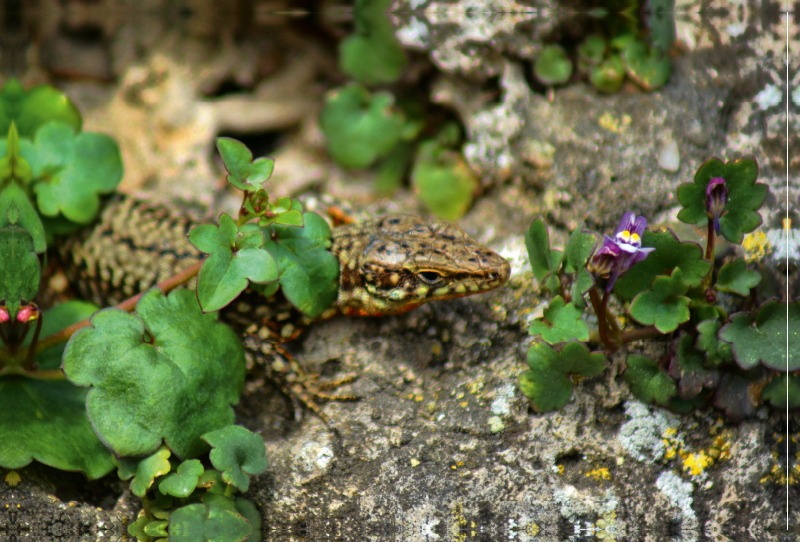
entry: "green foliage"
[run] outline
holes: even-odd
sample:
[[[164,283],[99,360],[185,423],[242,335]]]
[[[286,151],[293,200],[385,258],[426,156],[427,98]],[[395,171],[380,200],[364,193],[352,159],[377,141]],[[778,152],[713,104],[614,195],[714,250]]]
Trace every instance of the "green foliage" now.
[[[630,355],[627,360],[627,368],[623,374],[623,379],[630,387],[633,394],[642,401],[648,403],[656,403],[663,406],[667,406],[671,398],[677,394],[676,384],[663,368],[654,361],[644,356],[638,355]]]
[[[529,329],[529,334],[535,337],[541,336],[543,340],[552,345],[561,342],[565,342],[575,339],[582,341],[588,341],[589,337],[588,325],[580,319],[583,311],[576,308],[573,303],[565,304],[563,297],[557,296],[552,301],[549,307],[544,310],[544,321],[533,322]]]
[[[0,447],[0,467],[11,469],[22,468],[34,460],[57,469],[81,472],[91,479],[99,478],[113,469],[112,456],[95,434],[87,416],[85,407],[86,391],[62,380],[44,380],[10,375],[0,376],[0,432],[3,436],[4,445]],[[97,309],[93,305],[79,302],[70,302],[58,306],[43,314],[41,336],[46,338],[67,327],[86,318]],[[53,370],[59,367],[64,347],[63,343],[37,355],[33,360],[40,370]],[[0,347],[0,355],[9,353]],[[30,337],[24,344],[30,344]]]
[[[554,358],[575,340],[602,345],[611,353],[628,343],[680,332],[666,356],[656,362],[642,356],[630,355],[623,377],[636,397],[684,413],[713,404],[735,422],[753,414],[764,401],[780,408],[800,406],[800,384],[795,380],[800,369],[800,300],[789,303],[773,299],[758,307],[757,302],[767,289],[755,290],[770,273],[749,269],[743,258],[714,258],[716,227],[709,227],[705,253],[697,243],[681,242],[671,230],[648,231],[644,219],[631,212],[625,213],[617,231],[597,249],[597,235],[575,228],[563,253],[550,248],[548,231],[542,219],[534,220],[525,237],[533,274],[545,290],[555,295],[541,321],[533,322],[529,333],[554,346],[536,345],[528,352],[529,369],[520,375],[520,386],[538,410],[558,408],[568,401],[572,390],[566,379],[553,371]],[[736,228],[738,238],[762,221],[757,211],[767,193],[756,182],[757,164],[749,158],[723,164],[714,158],[701,166],[693,184],[682,186],[682,220],[692,223],[706,220],[706,213],[728,221],[732,212],[742,224],[727,226],[729,233]],[[591,319],[582,316],[587,296],[597,317],[597,330],[588,329]],[[649,327],[621,326],[623,320],[612,312],[619,307],[627,311],[636,323]],[[637,41],[635,37],[627,35],[613,41],[612,48],[624,49]],[[612,292],[598,289],[595,278],[602,284],[615,280]],[[737,297],[726,295],[717,300],[718,292],[735,293]],[[731,190],[738,199],[730,210]],[[743,312],[727,316],[731,306]],[[780,289],[772,288],[773,295],[781,295]],[[751,202],[741,203],[745,193]],[[589,50],[586,62],[592,63]]]
[[[614,292],[626,301],[632,299],[640,292],[648,290],[656,277],[670,273],[680,265],[682,282],[694,288],[700,285],[703,279],[711,269],[711,262],[703,258],[703,252],[698,244],[690,242],[680,242],[671,230],[667,229],[663,231],[645,231],[642,240],[643,246],[652,247],[657,249],[643,261],[636,264],[621,278],[615,283]]]
[[[198,485],[200,476],[205,472],[201,462],[196,459],[191,459],[183,462],[179,465],[176,472],[167,475],[163,477],[159,484],[159,490],[162,494],[180,498],[186,498],[193,492]]]
[[[24,229],[13,225],[0,229],[0,300],[3,300],[11,320],[16,320],[18,310],[21,304],[33,301],[39,287],[41,264],[34,250],[34,245],[31,235]]]
[[[392,0],[355,0],[354,11],[355,33],[343,40],[339,45],[339,62],[342,70],[362,83],[370,85],[394,82],[399,78],[407,63],[406,55],[395,35],[394,29],[388,13],[392,5]]]
[[[716,286],[718,290],[734,293],[743,296],[749,295],[752,288],[756,287],[761,280],[761,276],[757,271],[745,269],[745,262],[743,258],[738,258],[723,265],[719,272]]]
[[[637,295],[631,304],[630,311],[632,317],[642,324],[653,325],[662,333],[669,333],[675,330],[679,324],[688,321],[690,317],[689,308],[690,299],[684,295],[689,291],[689,285],[684,282],[681,270],[677,267],[670,276],[661,276],[654,279],[651,289]]]
[[[572,73],[572,63],[568,57],[564,48],[559,45],[548,45],[543,47],[534,64],[534,74],[541,83],[547,86],[553,86],[563,84],[569,80]]]
[[[51,123],[41,127],[37,132],[29,155],[23,146],[21,154],[31,166],[33,190],[37,196],[38,207],[43,215],[50,217],[61,215],[72,222],[80,224],[88,224],[97,216],[100,202],[99,196],[114,191],[122,179],[123,170],[119,148],[112,138],[103,134],[89,132],[75,133],[74,128],[63,123]]]
[[[261,231],[240,231],[235,221],[226,214],[221,214],[218,226],[207,224],[197,226],[189,234],[189,241],[203,252],[210,255],[204,262],[199,274],[197,289],[198,300],[204,312],[216,311],[231,303],[248,285],[250,281],[263,284],[277,281],[279,275],[276,261],[270,253],[262,249],[265,237]]]
[[[80,132],[82,125],[82,121],[79,111],[68,97],[60,91],[52,87],[44,85],[34,87],[26,92],[18,80],[12,79],[0,91],[0,133],[7,133],[13,121],[16,125],[20,136],[32,140],[40,127],[50,122],[60,122],[72,127],[73,131]]]
[[[331,232],[327,222],[315,213],[307,212],[303,214],[305,224],[303,228],[273,224],[264,229],[264,234],[267,240],[264,247],[277,262],[279,271],[279,283],[286,298],[302,313],[312,318],[318,317],[335,302],[338,295],[338,282],[339,266],[336,257],[327,250],[331,245]]]
[[[621,60],[629,77],[645,90],[651,91],[664,86],[671,76],[672,65],[668,56],[658,49],[649,47],[642,41],[636,40],[627,45],[621,52]]]
[[[683,208],[678,215],[678,219],[689,224],[705,224],[708,220],[705,206],[707,186],[712,178],[724,178],[728,191],[727,204],[720,220],[720,234],[731,243],[741,244],[744,234],[751,232],[763,222],[758,210],[765,200],[768,190],[766,184],[756,183],[759,168],[754,158],[746,157],[724,163],[716,158],[709,159],[696,172],[693,183],[682,184],[678,189],[678,199]]]
[[[167,447],[162,445],[153,453],[147,457],[141,460],[129,459],[115,459],[118,469],[118,474],[121,480],[127,480],[133,477],[130,486],[132,493],[140,497],[144,497],[147,491],[153,484],[157,477],[167,474],[172,469],[169,460],[171,453]]]
[[[794,409],[800,406],[800,378],[796,372],[789,374],[778,374],[763,390],[761,396],[764,401],[769,401],[776,409],[783,410],[787,408]]]
[[[604,93],[612,93],[618,91],[623,85],[626,73],[625,66],[619,55],[613,55],[592,69],[589,74],[589,80],[593,87],[597,90]]]
[[[275,161],[271,158],[259,158],[254,161],[252,153],[243,143],[231,138],[219,137],[216,142],[218,150],[228,173],[227,181],[242,191],[258,191],[264,182],[269,179],[274,169]]]
[[[712,389],[716,387],[720,378],[720,372],[714,369],[705,369],[704,364],[704,356],[702,352],[694,348],[694,338],[689,334],[683,334],[676,342],[675,354],[669,369],[669,373],[672,378],[678,381],[678,392],[681,399],[688,400],[695,398],[704,387]]]
[[[263,473],[267,468],[266,449],[263,438],[240,426],[231,425],[206,434],[202,437],[212,448],[209,455],[212,465],[218,470],[222,472],[222,480],[243,492],[247,491],[249,484],[249,475],[257,475]]]
[[[460,219],[468,210],[479,187],[479,181],[464,160],[460,152],[453,150],[459,140],[458,129],[454,124],[445,126],[437,137],[420,143],[411,174],[411,183],[414,191],[434,214],[444,219],[454,221]]]
[[[33,244],[33,251],[38,254],[43,253],[47,247],[45,232],[45,228],[33,204],[22,187],[12,181],[0,194],[0,226],[16,225],[26,230],[31,237]]]
[[[389,92],[379,92],[372,94],[358,84],[351,84],[328,93],[320,119],[321,127],[328,140],[328,148],[334,158],[344,167],[352,169],[365,169],[390,153],[401,140],[403,129],[406,124],[405,115],[394,106],[394,98]]]
[[[193,291],[177,290],[166,296],[152,289],[139,300],[135,315],[116,309],[107,309],[94,314],[90,327],[78,331],[73,337],[64,355],[63,369],[68,379],[76,385],[90,387],[87,408],[93,427],[107,445],[119,456],[134,456],[150,453],[163,442],[179,457],[194,457],[208,449],[200,436],[212,429],[229,425],[233,420],[232,404],[237,402],[244,380],[244,353],[238,337],[230,328],[216,322],[216,314],[202,314]]]
[[[191,504],[180,508],[171,514],[169,525],[169,542],[236,542],[248,540],[253,531],[253,527],[247,519],[234,508],[230,509],[221,505],[221,503],[216,502],[212,504],[200,503]]]
[[[574,386],[574,381],[577,377],[588,378],[599,374],[605,367],[605,360],[602,353],[590,353],[586,346],[578,342],[570,342],[559,352],[544,343],[534,343],[528,351],[527,358],[529,369],[520,375],[519,383],[522,393],[529,398],[534,409],[539,412],[561,409],[570,399]]]
[[[722,326],[720,320],[704,320],[696,326],[698,333],[696,344],[697,349],[705,353],[705,361],[704,366],[709,367],[717,367],[722,364],[733,360],[733,353],[730,344],[724,342],[719,340],[718,333]]]
[[[754,320],[748,313],[742,313],[732,316],[731,321],[720,330],[719,337],[724,341],[731,344],[735,361],[744,369],[754,368],[760,362],[766,367],[783,372],[793,372],[800,369],[800,300],[787,305],[773,300],[761,306]]]

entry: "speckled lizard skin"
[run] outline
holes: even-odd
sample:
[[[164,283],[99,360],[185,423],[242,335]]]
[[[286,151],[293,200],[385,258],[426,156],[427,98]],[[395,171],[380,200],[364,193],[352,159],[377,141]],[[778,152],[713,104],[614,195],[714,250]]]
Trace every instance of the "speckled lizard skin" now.
[[[337,313],[361,316],[376,316],[403,313],[427,302],[470,295],[487,291],[506,283],[510,270],[508,262],[472,239],[459,227],[451,223],[405,215],[394,215],[333,228],[332,251],[340,262],[339,296],[335,304],[322,318],[328,318]],[[169,207],[119,195],[107,203],[97,224],[61,243],[58,252],[65,272],[76,293],[103,306],[116,304],[145,290],[200,261],[204,255],[188,242],[187,234],[200,221]],[[310,406],[308,387],[301,371],[275,356],[274,344],[296,337],[310,321],[290,305],[280,294],[267,299],[254,292],[248,291],[221,312],[221,319],[243,331],[245,348],[258,364],[267,367],[267,377],[277,382],[287,393],[296,395]],[[318,398],[332,398],[315,391]]]

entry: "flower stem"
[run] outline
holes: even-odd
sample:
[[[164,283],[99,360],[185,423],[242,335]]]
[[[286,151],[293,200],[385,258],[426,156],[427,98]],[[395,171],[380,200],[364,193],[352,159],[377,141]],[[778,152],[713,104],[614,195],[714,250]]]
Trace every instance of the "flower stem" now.
[[[704,278],[703,285],[703,290],[704,290],[710,287],[711,280],[711,276],[713,272],[714,265],[715,231],[713,220],[709,218],[707,226],[707,245],[704,258],[710,260],[712,264],[708,273]]]
[[[33,369],[34,365],[34,351],[36,345],[37,345],[41,330],[42,327],[43,315],[40,314],[36,322],[36,326],[33,337],[27,351],[28,352],[24,363],[24,367],[29,370]]]
[[[592,286],[589,291],[590,300],[598,319],[598,331],[600,336],[600,340],[605,347],[614,350],[614,345],[610,342],[607,334],[608,330],[606,319],[606,307],[607,299],[605,295],[602,301],[596,287]]]
[[[46,338],[37,344],[29,346],[28,349],[33,348],[34,356],[58,344],[68,341],[73,334],[79,330],[90,325],[90,320],[86,319],[62,330]],[[158,284],[157,287],[165,293],[170,291],[184,284],[196,276],[199,272],[204,260],[203,260]],[[115,308],[131,312],[135,309],[138,300],[142,297],[143,293],[130,298],[115,306]],[[27,349],[20,354],[24,357],[28,353]]]

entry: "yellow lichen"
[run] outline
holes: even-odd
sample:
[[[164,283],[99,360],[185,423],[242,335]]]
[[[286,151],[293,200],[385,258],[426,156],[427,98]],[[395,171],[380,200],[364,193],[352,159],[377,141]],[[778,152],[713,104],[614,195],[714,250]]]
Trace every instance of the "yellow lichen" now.
[[[684,470],[688,471],[692,476],[700,475],[707,467],[713,464],[714,460],[702,451],[695,454],[693,453],[688,454],[684,460],[683,459]]]
[[[585,476],[594,478],[598,481],[605,480],[610,480],[611,478],[610,474],[607,468],[603,467],[601,468],[594,469],[584,474]]]
[[[771,245],[762,231],[758,231],[744,236],[742,246],[745,252],[745,258],[748,263],[754,261],[763,259],[765,255],[772,251]]]

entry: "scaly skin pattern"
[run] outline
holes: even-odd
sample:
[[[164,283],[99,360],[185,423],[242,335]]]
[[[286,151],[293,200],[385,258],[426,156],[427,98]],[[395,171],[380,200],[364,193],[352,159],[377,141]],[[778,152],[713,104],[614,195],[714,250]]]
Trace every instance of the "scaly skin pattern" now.
[[[374,316],[403,313],[424,303],[481,293],[499,287],[508,280],[510,265],[500,256],[473,240],[456,224],[406,215],[394,215],[334,228],[332,251],[340,261],[340,286],[338,300],[324,318],[340,312],[347,315]],[[118,195],[107,203],[97,225],[59,244],[59,254],[68,278],[80,296],[102,305],[116,304],[145,290],[200,261],[204,256],[188,241],[187,233],[201,221],[168,207]],[[257,297],[249,295],[236,303],[240,317],[251,310],[250,324],[276,314],[274,310],[266,311]]]
[[[506,283],[510,273],[509,264],[500,256],[476,242],[455,224],[405,215],[394,215],[333,228],[331,250],[340,262],[340,279],[338,300],[320,319],[340,313],[361,316],[376,316],[403,313],[427,302],[466,296],[487,291]],[[78,295],[102,306],[114,305],[145,290],[194,265],[205,256],[188,242],[187,233],[201,221],[163,205],[155,204],[119,195],[107,202],[97,224],[58,244],[58,253],[64,272]],[[302,414],[301,402],[330,424],[314,400],[350,400],[358,397],[331,395],[323,391],[352,380],[352,376],[330,383],[316,382],[316,375],[306,373],[278,344],[298,336],[311,320],[295,309],[279,292],[268,299],[249,289],[219,313],[221,320],[241,330],[250,368],[278,386],[294,403],[295,417],[299,420]]]

